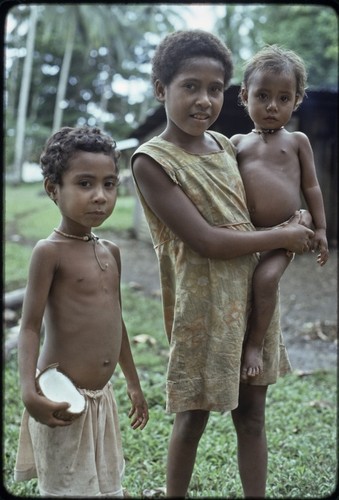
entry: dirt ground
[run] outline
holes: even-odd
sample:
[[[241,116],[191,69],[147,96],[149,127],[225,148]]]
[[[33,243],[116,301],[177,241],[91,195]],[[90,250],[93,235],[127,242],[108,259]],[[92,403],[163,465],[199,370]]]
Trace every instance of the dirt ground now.
[[[317,264],[315,254],[310,254],[296,257],[283,276],[280,287],[281,321],[283,333],[293,369],[302,372],[325,369],[335,369],[337,365],[337,315],[338,305],[337,284],[338,280],[337,265],[337,249],[331,249],[330,258],[326,265],[322,268]],[[123,282],[143,291],[146,295],[160,297],[160,290],[157,261],[155,253],[150,243],[106,233],[105,237],[111,239],[120,247],[122,262],[122,278]]]

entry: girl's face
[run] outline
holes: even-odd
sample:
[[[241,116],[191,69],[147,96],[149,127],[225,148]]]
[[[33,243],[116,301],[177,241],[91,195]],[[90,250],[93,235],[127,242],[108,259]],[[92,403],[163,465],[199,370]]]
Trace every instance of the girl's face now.
[[[247,107],[249,114],[257,129],[277,129],[287,124],[297,104],[296,83],[296,79],[294,73],[278,73],[263,71],[258,71],[250,77],[247,89],[242,89],[242,98]]]
[[[217,60],[206,57],[195,57],[185,61],[183,67],[173,79],[170,84],[165,86],[159,81],[156,83],[156,95],[158,100],[164,103],[167,117],[167,130],[168,134],[182,136],[183,133],[188,136],[201,137],[207,129],[215,122],[222,108],[224,95],[224,70],[221,63]]]
[[[45,188],[47,192],[57,204],[62,216],[62,229],[72,234],[81,234],[90,232],[91,228],[100,226],[111,214],[115,206],[117,195],[117,170],[113,158],[102,153],[95,153],[79,151],[69,161],[69,167],[62,177],[62,183],[57,185],[53,184],[48,180],[45,181]]]

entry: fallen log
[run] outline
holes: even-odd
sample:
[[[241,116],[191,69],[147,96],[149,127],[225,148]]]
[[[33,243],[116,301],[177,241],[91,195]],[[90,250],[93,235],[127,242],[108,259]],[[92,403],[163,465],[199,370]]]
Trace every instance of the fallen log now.
[[[4,300],[4,302],[5,308],[15,310],[20,309],[22,306],[25,292],[26,288],[21,288],[23,289],[19,289],[9,292],[5,293]]]

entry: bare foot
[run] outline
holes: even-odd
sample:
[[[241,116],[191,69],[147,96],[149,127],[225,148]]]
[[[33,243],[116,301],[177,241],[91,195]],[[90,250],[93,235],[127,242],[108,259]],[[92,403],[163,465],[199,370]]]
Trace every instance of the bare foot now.
[[[263,350],[262,346],[255,345],[247,342],[244,347],[243,355],[242,359],[241,376],[241,380],[246,380],[250,377],[254,377],[257,376],[263,372]]]

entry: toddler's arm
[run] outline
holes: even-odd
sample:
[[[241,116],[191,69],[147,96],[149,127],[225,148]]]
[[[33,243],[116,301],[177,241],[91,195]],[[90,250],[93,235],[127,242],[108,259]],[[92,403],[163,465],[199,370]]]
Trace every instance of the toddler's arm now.
[[[319,251],[317,261],[321,266],[325,264],[329,257],[328,244],[326,236],[326,218],[322,194],[320,186],[317,177],[313,153],[310,143],[306,135],[300,132],[296,132],[299,144],[299,158],[301,170],[301,189],[313,220],[314,230],[314,236],[312,242],[312,251]]]

